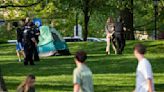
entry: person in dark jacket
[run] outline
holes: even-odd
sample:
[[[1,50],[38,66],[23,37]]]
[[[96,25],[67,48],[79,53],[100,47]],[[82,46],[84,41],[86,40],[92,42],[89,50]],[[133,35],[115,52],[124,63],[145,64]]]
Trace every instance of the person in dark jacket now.
[[[34,31],[34,36],[37,43],[38,45],[39,41],[39,38],[38,38],[40,34],[39,27],[35,25],[34,25],[33,21],[30,26],[31,26],[33,31]],[[34,50],[33,55],[34,61],[39,61],[40,59],[38,53],[37,46],[35,46],[33,50]]]
[[[37,42],[36,42],[34,33],[30,25],[31,25],[31,22],[27,23],[26,22],[26,26],[25,24],[23,35],[24,45],[25,56],[24,65],[28,65],[28,62],[30,62],[30,65],[34,65],[33,56],[33,49],[36,45],[37,47]]]
[[[122,19],[123,18],[118,18],[117,22],[115,24],[115,33],[114,34],[117,45],[117,54],[122,54],[122,53],[124,49],[125,44],[124,31],[124,25]]]

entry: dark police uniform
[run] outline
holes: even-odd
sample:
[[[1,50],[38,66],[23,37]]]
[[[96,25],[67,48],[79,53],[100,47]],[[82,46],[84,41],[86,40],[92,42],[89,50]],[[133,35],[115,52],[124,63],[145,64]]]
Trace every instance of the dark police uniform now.
[[[31,28],[30,26],[25,26],[23,34],[24,45],[24,49],[25,55],[24,65],[28,65],[28,62],[30,62],[30,65],[34,65],[34,62],[32,56],[33,58],[33,47],[35,47],[35,45],[32,40],[34,37],[34,33]]]
[[[122,54],[122,53],[124,49],[125,43],[124,32],[123,28],[124,26],[122,22],[116,22],[115,25],[115,33],[114,34],[117,45],[117,52],[118,54]]]
[[[38,37],[39,35],[37,34],[40,34],[39,28],[36,26],[35,25],[33,29],[34,33],[34,36],[37,43],[39,42],[39,38]],[[37,46],[35,46],[34,49],[34,61],[39,61],[40,60],[38,54]]]

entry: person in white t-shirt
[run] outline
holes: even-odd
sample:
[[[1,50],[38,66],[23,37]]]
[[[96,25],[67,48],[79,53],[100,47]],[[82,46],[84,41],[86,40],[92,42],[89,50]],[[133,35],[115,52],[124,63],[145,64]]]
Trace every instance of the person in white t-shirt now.
[[[146,47],[144,45],[140,44],[136,44],[134,47],[134,54],[138,61],[138,64],[136,72],[136,87],[134,91],[135,92],[155,92],[154,89],[153,74],[150,62],[144,57],[144,55],[146,52]]]

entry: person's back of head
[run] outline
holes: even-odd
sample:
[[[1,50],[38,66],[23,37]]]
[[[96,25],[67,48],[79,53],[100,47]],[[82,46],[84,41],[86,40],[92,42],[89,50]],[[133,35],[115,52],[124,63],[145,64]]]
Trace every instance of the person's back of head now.
[[[28,78],[35,79],[35,75],[30,74],[26,77]]]
[[[75,58],[76,60],[81,63],[84,63],[87,58],[87,53],[84,51],[78,51],[77,53],[76,51]]]
[[[137,44],[134,46],[134,50],[136,50],[139,54],[143,54],[143,56],[146,52],[146,47],[142,44]]]

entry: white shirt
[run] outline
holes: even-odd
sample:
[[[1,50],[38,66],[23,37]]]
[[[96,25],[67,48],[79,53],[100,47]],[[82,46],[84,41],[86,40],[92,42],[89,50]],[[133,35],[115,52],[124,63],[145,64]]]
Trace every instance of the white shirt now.
[[[153,87],[152,88],[154,92],[154,88],[153,75],[151,65],[147,59],[143,58],[141,61],[140,60],[137,67],[136,78],[136,87],[135,92],[148,92],[148,84],[147,80],[150,79],[151,79],[153,84],[152,83]]]

